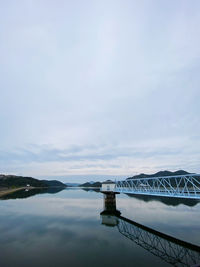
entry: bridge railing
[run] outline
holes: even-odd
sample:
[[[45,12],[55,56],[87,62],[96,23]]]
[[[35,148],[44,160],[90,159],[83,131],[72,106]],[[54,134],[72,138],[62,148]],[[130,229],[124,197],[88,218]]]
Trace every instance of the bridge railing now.
[[[157,177],[134,179],[134,178],[116,182],[115,192],[124,193],[134,194],[151,195],[163,196],[174,197],[185,198],[200,199],[200,174],[189,174],[187,175],[169,176]]]

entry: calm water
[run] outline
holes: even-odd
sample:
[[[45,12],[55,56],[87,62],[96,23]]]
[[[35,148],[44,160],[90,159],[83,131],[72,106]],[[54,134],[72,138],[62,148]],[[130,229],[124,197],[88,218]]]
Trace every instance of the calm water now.
[[[87,191],[80,189],[66,189],[59,192],[52,191],[49,193],[40,191],[24,192],[18,192],[0,201],[0,267],[27,266],[46,266],[50,267],[63,266],[169,266],[168,260],[171,259],[167,247],[164,248],[165,253],[158,248],[162,245],[163,239],[139,227],[134,225],[135,222],[154,229],[158,231],[190,243],[200,246],[200,203],[193,201],[181,201],[164,198],[158,199],[135,197],[130,197],[124,194],[116,195],[117,210],[121,211],[121,216],[133,221],[133,223],[124,221],[113,216],[108,215],[102,216],[100,214],[104,209],[104,199],[102,193],[91,191]],[[180,258],[184,258],[184,254],[189,250],[172,242],[171,245],[178,249]],[[157,240],[157,252],[155,249],[155,240]],[[199,256],[194,251],[194,258]],[[149,244],[150,238],[154,243]],[[185,266],[181,264],[176,266]],[[180,248],[182,252],[180,256]]]

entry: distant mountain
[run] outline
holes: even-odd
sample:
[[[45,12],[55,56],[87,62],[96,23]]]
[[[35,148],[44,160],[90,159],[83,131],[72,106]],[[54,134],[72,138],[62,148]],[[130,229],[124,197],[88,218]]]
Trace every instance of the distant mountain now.
[[[155,177],[170,176],[182,175],[191,174],[186,171],[182,170],[180,170],[173,172],[165,170],[166,171],[160,171],[154,174],[149,174],[151,175],[142,173],[141,174],[133,176],[134,177],[129,177],[126,179],[132,179],[147,178]]]
[[[71,187],[76,187],[80,186],[80,183],[65,183],[66,186]]]
[[[42,182],[43,182],[49,186],[50,187],[65,187],[67,186],[63,183],[59,181],[55,180],[42,180]]]
[[[80,185],[80,187],[93,187],[100,188],[102,184],[100,183],[102,182],[95,182],[89,183],[91,182],[87,182],[85,183]]]
[[[23,187],[27,186],[27,184],[33,187],[66,187],[66,185],[59,181],[55,180],[51,181],[45,180],[39,180],[35,178],[29,177],[18,176],[12,175],[6,175],[0,174],[0,187]]]

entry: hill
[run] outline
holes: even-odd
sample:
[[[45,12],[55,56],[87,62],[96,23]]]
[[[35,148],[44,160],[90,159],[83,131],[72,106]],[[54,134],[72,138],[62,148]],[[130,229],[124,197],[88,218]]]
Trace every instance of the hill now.
[[[42,182],[43,182],[49,186],[50,187],[65,187],[67,186],[63,183],[59,181],[55,180],[42,180]]]
[[[35,178],[29,177],[18,176],[12,175],[6,175],[0,174],[0,187],[9,187],[7,188],[14,187],[23,187],[27,186],[27,184],[33,187],[66,187],[66,185],[59,181],[54,180],[54,181],[43,180],[39,180]]]
[[[85,183],[80,185],[80,187],[93,187],[100,188],[101,186],[101,182],[95,182],[89,183],[91,182],[87,182]]]
[[[160,171],[154,174],[150,174],[152,175],[141,173],[143,174],[136,175],[132,177],[128,177],[127,179],[132,179],[147,178],[155,177],[170,176],[182,175],[191,174],[186,171],[182,170],[180,170],[173,172],[165,170],[166,171]]]
[[[80,183],[65,183],[66,186],[71,187],[79,187],[80,185]]]

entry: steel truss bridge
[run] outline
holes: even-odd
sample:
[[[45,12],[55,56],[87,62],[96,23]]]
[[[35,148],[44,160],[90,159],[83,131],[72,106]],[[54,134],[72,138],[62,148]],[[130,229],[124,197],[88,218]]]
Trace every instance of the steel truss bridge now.
[[[174,266],[200,266],[200,247],[183,241],[172,237],[137,223],[121,216],[117,216],[118,223],[117,226],[120,233],[135,243],[156,256],[157,256],[166,262]]]
[[[135,194],[146,195],[161,196],[172,197],[183,198],[196,199],[200,199],[200,174],[185,174],[187,175],[170,176],[156,177],[146,178],[134,179],[134,178],[121,181],[116,181],[114,192],[120,193]]]

